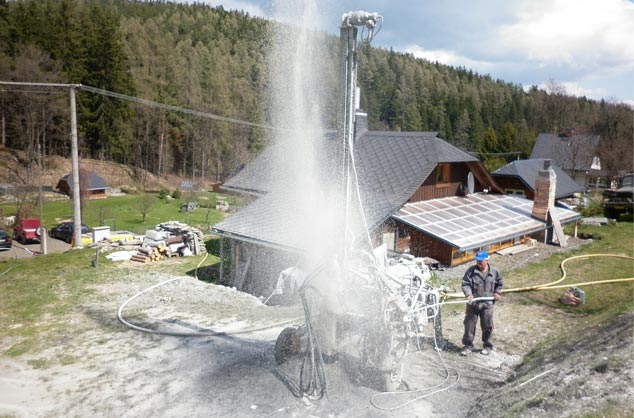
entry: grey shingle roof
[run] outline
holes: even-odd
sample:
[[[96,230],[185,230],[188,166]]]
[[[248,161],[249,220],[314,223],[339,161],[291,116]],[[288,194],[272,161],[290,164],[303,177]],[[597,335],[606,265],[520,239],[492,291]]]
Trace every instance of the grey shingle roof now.
[[[437,133],[433,132],[400,133],[388,132],[375,132],[371,131],[362,136],[357,142],[356,149],[357,161],[362,181],[361,187],[364,206],[368,215],[370,227],[374,227],[384,221],[395,211],[406,202],[431,173],[438,163],[478,161],[475,157],[457,148],[437,137]]]
[[[530,159],[552,159],[554,164],[566,170],[589,170],[592,165],[593,159],[596,155],[596,149],[599,143],[599,136],[595,135],[574,135],[571,137],[560,137],[554,134],[540,133],[535,143],[531,154]]]
[[[435,132],[402,133],[367,131],[355,140],[354,149],[360,192],[368,227],[372,229],[380,224],[403,205],[432,172],[438,162],[479,162],[476,158],[439,138]],[[273,191],[274,165],[278,168],[288,154],[281,150],[281,144],[269,148],[224,184],[227,189],[258,194],[269,194],[232,216],[215,225],[214,230],[287,247],[302,248],[303,243],[288,233],[288,226],[301,221],[295,218],[301,214],[288,208],[293,207],[292,196],[279,196]],[[330,137],[324,139],[322,148],[325,152],[325,161],[338,161],[338,143]],[[332,171],[320,174],[325,178],[334,178]],[[293,176],[292,172],[284,176]],[[354,216],[356,222],[361,221]]]
[[[543,169],[545,159],[531,159],[527,160],[522,160],[514,161],[496,170],[492,174],[493,177],[512,177],[520,179],[530,190],[535,191],[535,181],[539,170]],[[556,175],[556,183],[555,198],[558,199],[573,195],[575,193],[584,191],[584,187],[578,184],[557,165],[553,165],[552,167]]]
[[[108,188],[106,181],[100,176],[93,172],[87,172],[88,178],[88,190],[99,190]],[[60,179],[60,181],[63,181],[72,186],[72,173],[70,173]]]

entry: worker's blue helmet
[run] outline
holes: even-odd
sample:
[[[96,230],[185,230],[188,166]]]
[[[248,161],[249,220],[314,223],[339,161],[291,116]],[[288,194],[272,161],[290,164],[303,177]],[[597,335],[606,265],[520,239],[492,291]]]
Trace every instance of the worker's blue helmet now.
[[[489,259],[489,255],[488,252],[484,251],[478,251],[475,256],[475,260],[478,261],[488,260]]]

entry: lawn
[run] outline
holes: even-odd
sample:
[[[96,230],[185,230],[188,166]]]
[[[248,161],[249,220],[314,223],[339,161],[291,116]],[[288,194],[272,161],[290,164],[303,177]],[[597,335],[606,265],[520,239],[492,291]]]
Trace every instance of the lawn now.
[[[561,263],[571,257],[587,255],[597,255],[590,258],[577,258],[566,262],[564,266],[566,278],[560,285],[601,281],[634,277],[634,261],[630,258],[615,258],[606,255],[617,255],[634,257],[634,225],[631,221],[599,226],[583,225],[579,226],[579,234],[594,237],[588,244],[569,252],[555,254],[539,263],[534,264],[515,270],[505,276],[505,288],[515,288],[550,283],[560,279],[563,274]],[[632,281],[618,283],[599,284],[580,286],[586,294],[586,303],[575,307],[570,307],[560,304],[559,299],[565,289],[560,288],[549,290],[528,291],[512,294],[520,302],[545,304],[579,314],[593,316],[595,320],[599,321],[634,309],[634,286]]]
[[[216,202],[221,199],[227,201],[230,206],[240,205],[241,201],[237,197],[210,192],[201,192],[197,193],[184,193],[181,198],[170,200],[166,198],[159,198],[159,194],[131,194],[87,201],[82,210],[83,223],[91,227],[105,225],[110,226],[112,230],[125,230],[142,235],[148,229],[152,229],[159,223],[170,221],[179,221],[196,227],[205,232],[209,231],[210,227],[224,218],[225,214],[215,210]],[[44,224],[49,230],[63,220],[73,220],[73,202],[69,199],[44,202],[43,207]],[[16,203],[3,203],[0,207],[5,216],[16,215]],[[180,212],[180,206],[189,201],[196,201],[199,206],[192,212]],[[39,210],[34,196],[28,203],[32,209],[32,217],[39,217]]]
[[[634,277],[634,261],[630,258],[618,258],[600,255],[604,254],[634,257],[634,224],[631,217],[621,217],[627,221],[600,226],[579,225],[578,232],[579,236],[592,237],[582,247],[559,253],[555,253],[540,261],[503,273],[505,290],[549,284],[560,279],[564,273],[561,267],[563,261],[569,258],[578,257],[568,261],[564,265],[566,276],[565,280],[557,284],[567,286],[573,284]],[[578,286],[586,293],[586,303],[578,306],[565,306],[559,300],[566,288],[529,290],[504,294],[504,301],[511,303],[544,305],[571,313],[592,318],[592,322],[599,322],[615,315],[634,310],[634,281],[587,285]],[[460,289],[461,278],[456,278],[448,283],[451,288]],[[459,313],[463,308],[458,305],[446,309]],[[583,255],[597,255],[589,258],[579,258]],[[572,235],[572,227],[565,233]]]

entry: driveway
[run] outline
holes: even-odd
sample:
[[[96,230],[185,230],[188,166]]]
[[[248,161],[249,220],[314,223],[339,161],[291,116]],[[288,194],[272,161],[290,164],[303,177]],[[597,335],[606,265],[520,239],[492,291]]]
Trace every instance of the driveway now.
[[[13,241],[13,245],[11,249],[7,251],[3,250],[0,250],[0,261],[12,258],[28,258],[42,253],[41,243],[32,243],[23,245],[16,241]],[[47,253],[60,253],[70,249],[70,245],[58,239],[47,237]]]

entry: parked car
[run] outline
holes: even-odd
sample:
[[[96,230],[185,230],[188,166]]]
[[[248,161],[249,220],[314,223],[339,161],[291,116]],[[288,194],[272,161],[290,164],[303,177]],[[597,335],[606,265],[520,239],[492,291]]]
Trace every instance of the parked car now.
[[[6,231],[2,230],[0,230],[0,250],[7,250],[11,249],[12,245],[12,239]]]
[[[74,234],[74,222],[62,222],[56,226],[51,229],[49,234],[51,237],[60,239],[68,243],[72,242]],[[81,224],[81,234],[87,234],[91,231],[85,224]]]
[[[13,228],[13,239],[19,242],[24,245],[28,242],[33,241],[40,242],[41,230],[41,224],[39,219],[35,218],[26,218],[18,220]]]

